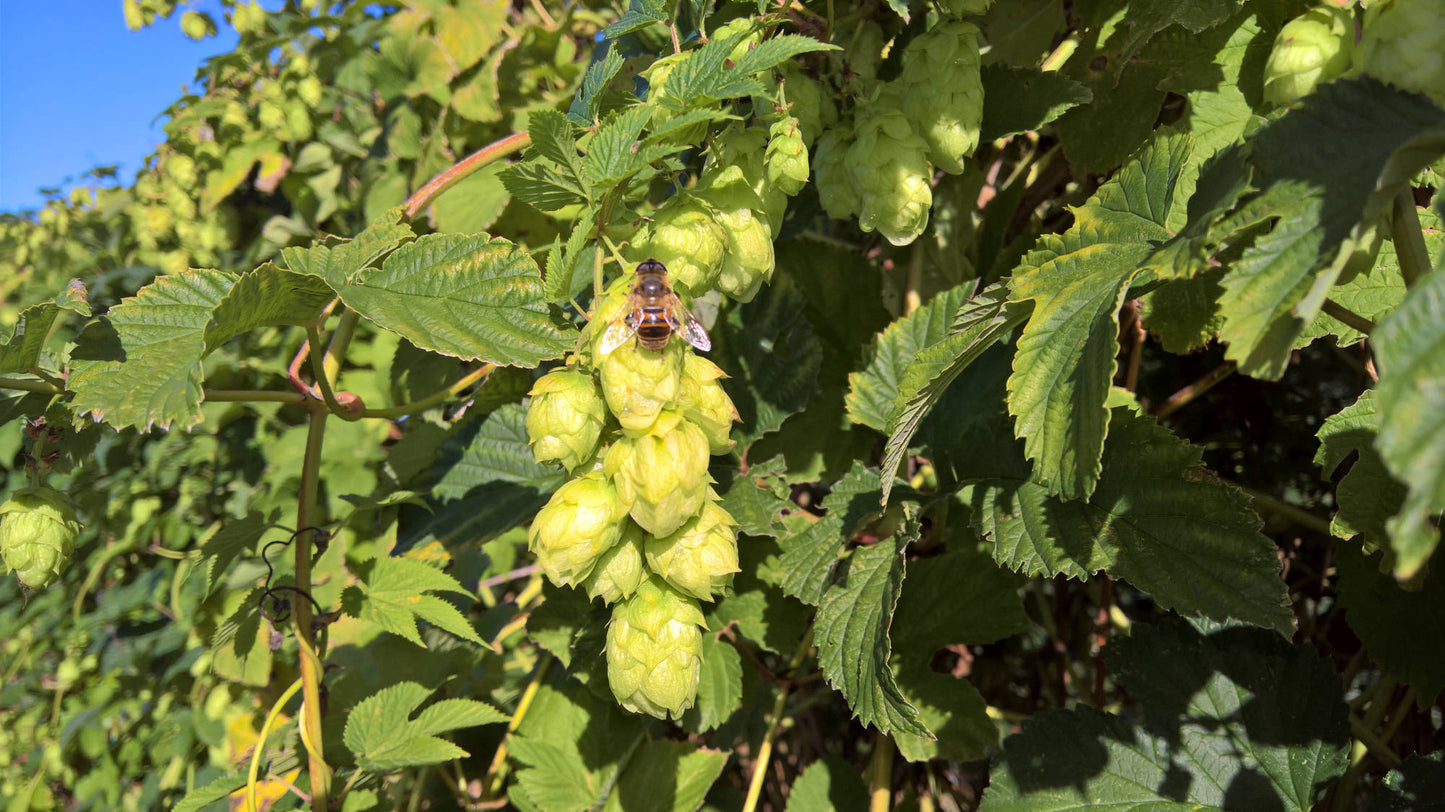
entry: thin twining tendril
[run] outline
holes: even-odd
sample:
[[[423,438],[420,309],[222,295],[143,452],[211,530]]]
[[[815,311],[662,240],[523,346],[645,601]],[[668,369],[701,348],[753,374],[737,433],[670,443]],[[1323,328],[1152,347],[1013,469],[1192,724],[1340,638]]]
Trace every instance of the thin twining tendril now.
[[[257,606],[262,614],[274,627],[283,624],[291,617],[291,601],[279,593],[290,592],[305,597],[311,604],[317,616],[324,616],[325,613],[315,599],[305,590],[292,585],[282,585],[272,586],[271,582],[275,576],[274,568],[268,557],[269,551],[273,546],[289,546],[302,532],[313,531],[318,534],[324,534],[324,529],[314,526],[297,529],[285,540],[272,541],[264,546],[261,555],[262,560],[269,571]]]

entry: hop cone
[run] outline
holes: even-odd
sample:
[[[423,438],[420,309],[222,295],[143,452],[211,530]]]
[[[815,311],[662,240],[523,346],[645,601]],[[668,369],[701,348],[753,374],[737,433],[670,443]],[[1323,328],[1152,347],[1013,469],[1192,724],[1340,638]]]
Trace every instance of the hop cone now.
[[[643,544],[644,533],[635,523],[625,520],[620,542],[602,554],[592,572],[583,583],[590,598],[602,598],[607,605],[629,597],[636,591],[646,574],[644,562]]]
[[[770,133],[760,126],[742,127],[734,125],[719,135],[711,147],[699,189],[725,187],[740,181],[746,184],[762,203],[761,207],[754,206],[754,211],[765,215],[772,233],[778,229],[787,204],[787,195],[770,182],[767,166],[767,155]]]
[[[74,551],[81,526],[67,498],[56,490],[46,487],[17,490],[0,508],[0,559],[7,570],[14,570],[21,583],[32,589],[43,589],[55,581],[68,563]]]
[[[707,439],[711,454],[726,454],[736,445],[730,438],[732,423],[740,419],[736,408],[719,382],[726,374],[712,362],[696,354],[688,354],[685,359],[682,380],[682,393],[679,406],[685,418],[699,427]]]
[[[1265,69],[1264,99],[1277,104],[1286,104],[1311,93],[1316,85],[1341,76],[1351,67],[1354,53],[1354,25],[1352,15],[1344,9],[1326,6],[1317,6],[1283,26],[1276,38]]]
[[[664,410],[674,404],[679,394],[685,349],[681,340],[670,340],[661,351],[649,350],[634,342],[626,344],[601,357],[598,363],[602,391],[607,405],[624,429],[630,432],[646,432]]]
[[[895,245],[910,244],[926,227],[932,201],[931,172],[926,155],[928,148],[923,139],[914,134],[909,120],[896,105],[896,94],[885,94],[858,123],[855,142],[849,147],[843,164],[854,176],[860,202],[859,225],[865,231],[877,231]]]
[[[665,101],[671,99],[673,105],[680,107],[682,103],[668,94],[665,88],[667,78],[676,67],[689,57],[689,52],[682,52],[659,58],[638,75],[648,82],[648,102],[656,100]],[[666,139],[678,143],[699,144],[708,133],[708,122],[699,122],[672,133]],[[656,106],[650,122],[654,128],[662,126],[676,114],[667,104],[661,104]]]
[[[769,182],[791,195],[797,194],[806,183],[809,175],[808,153],[797,119],[790,116],[780,120],[772,126],[766,153],[766,171]]]
[[[626,511],[613,484],[601,472],[595,471],[569,481],[556,491],[534,519],[528,533],[529,548],[546,576],[559,587],[581,584],[593,571],[601,556],[620,542]]]
[[[623,436],[607,451],[603,469],[612,479],[619,497],[633,519],[647,532],[658,536],[670,534],[698,512],[707,494],[709,450],[707,440],[701,429],[674,412],[665,412],[655,423],[649,433],[636,437]]]
[[[860,211],[861,203],[853,173],[845,164],[845,159],[852,144],[851,127],[839,126],[825,131],[819,139],[813,166],[815,181],[820,200],[828,216],[840,220],[854,216]]]
[[[980,72],[980,55],[977,40],[978,29],[968,22],[945,20],[910,42],[903,56],[902,72],[898,80],[904,101],[903,109],[914,130],[928,144],[928,157],[941,169],[952,174],[961,173],[964,167],[963,156],[971,154],[977,146],[983,110],[983,90]]]
[[[667,266],[669,282],[679,291],[694,296],[702,294],[714,287],[724,260],[728,234],[716,220],[716,211],[704,200],[686,192],[670,199],[656,214],[646,233],[638,237],[636,243],[641,254],[655,259]]]
[[[675,589],[700,600],[712,600],[715,595],[725,594],[730,587],[735,573],[739,571],[736,523],[731,515],[714,500],[703,505],[702,511],[669,536],[649,538],[646,543],[646,560],[651,571],[665,580]]]
[[[716,211],[716,220],[723,228],[727,236],[727,248],[716,284],[719,290],[739,301],[750,301],[764,282],[771,278],[775,263],[772,226],[761,201],[738,167],[715,169],[704,179],[705,187],[700,187],[698,194],[706,199]]]
[[[1362,47],[1362,61],[1365,72],[1403,89],[1428,95],[1438,104],[1445,105],[1445,0],[1395,0],[1371,6],[1365,18]]]
[[[618,702],[628,710],[661,718],[677,718],[694,704],[700,675],[701,629],[706,624],[696,601],[677,592],[656,576],[642,582],[633,596],[614,607],[606,644],[609,684]]]
[[[596,450],[606,416],[606,406],[591,375],[571,368],[551,372],[538,380],[530,393],[532,399],[527,412],[526,423],[529,440],[534,456],[538,462],[557,460],[570,472],[591,458]]]

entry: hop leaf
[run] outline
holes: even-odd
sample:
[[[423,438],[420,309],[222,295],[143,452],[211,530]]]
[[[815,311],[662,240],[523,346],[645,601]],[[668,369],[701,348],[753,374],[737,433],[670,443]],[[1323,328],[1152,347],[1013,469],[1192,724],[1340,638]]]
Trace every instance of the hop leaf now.
[[[980,71],[980,55],[977,40],[978,29],[970,23],[946,19],[909,43],[903,57],[903,66],[899,81],[904,99],[903,110],[914,129],[928,145],[928,158],[946,172],[957,174],[963,171],[963,156],[972,154],[978,143],[983,111],[983,89]]]
[[[926,227],[932,201],[931,172],[926,155],[929,145],[914,133],[909,118],[899,109],[896,91],[883,95],[857,124],[854,143],[848,148],[844,164],[854,177],[860,203],[859,224],[864,231],[877,231],[895,245],[910,244]]]
[[[685,345],[679,340],[670,340],[661,351],[648,350],[633,341],[602,356],[598,365],[602,390],[607,406],[625,430],[632,433],[643,433],[650,429],[663,410],[675,404],[680,390]]]
[[[739,571],[736,523],[731,515],[715,501],[708,501],[699,513],[674,533],[664,537],[649,538],[646,543],[646,557],[649,568],[678,591],[701,600],[713,600],[714,596],[726,594],[730,588],[734,574]]]
[[[624,436],[611,446],[605,457],[603,471],[612,478],[622,503],[627,506],[629,514],[644,530],[656,536],[670,535],[699,511],[707,492],[708,441],[701,429],[674,412],[664,412],[647,434],[635,438]]]
[[[624,521],[622,540],[600,557],[594,570],[583,584],[590,598],[600,598],[609,605],[632,596],[646,575],[643,548],[644,533],[634,522]]]
[[[621,539],[625,510],[612,483],[602,473],[594,471],[566,483],[556,491],[534,519],[528,533],[529,548],[546,576],[557,586],[579,585],[590,575],[604,553],[618,544]]]
[[[606,642],[609,684],[619,703],[628,710],[661,718],[677,718],[695,703],[700,673],[703,615],[696,601],[675,591],[660,578],[654,576],[642,582],[634,595],[614,608]]]
[[[770,135],[766,155],[766,166],[768,181],[790,195],[796,195],[806,183],[809,175],[808,154],[797,119],[790,116],[777,121],[770,129]]]
[[[1287,104],[1310,93],[1317,84],[1334,79],[1346,72],[1352,64],[1354,53],[1354,27],[1352,15],[1344,9],[1328,6],[1316,6],[1283,26],[1276,38],[1265,69],[1264,98],[1276,104]]]
[[[732,424],[740,419],[737,409],[719,382],[726,374],[712,362],[700,356],[689,353],[685,358],[679,407],[687,420],[697,425],[708,439],[710,454],[725,454],[732,450],[735,443],[730,437]]]
[[[704,200],[687,192],[672,197],[656,214],[646,233],[639,236],[636,242],[642,254],[662,262],[668,268],[669,280],[675,289],[694,296],[704,293],[713,287],[723,264],[728,234],[716,220],[716,211]]]
[[[1445,0],[1395,0],[1372,5],[1366,15],[1361,45],[1363,66],[1366,73],[1407,90],[1426,94],[1439,104],[1445,105],[1445,20]]]
[[[526,428],[534,456],[538,462],[558,461],[570,472],[594,456],[606,415],[604,401],[591,375],[570,368],[552,372],[539,379],[529,393],[532,397],[526,416]]]
[[[74,551],[81,526],[66,496],[48,486],[17,490],[0,508],[0,558],[7,571],[14,570],[21,583],[32,589],[43,589],[55,581],[67,565]]]

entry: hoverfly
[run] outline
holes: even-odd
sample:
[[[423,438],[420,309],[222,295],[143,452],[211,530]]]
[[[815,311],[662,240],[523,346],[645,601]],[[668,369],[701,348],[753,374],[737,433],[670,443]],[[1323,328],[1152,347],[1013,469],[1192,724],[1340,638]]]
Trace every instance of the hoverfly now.
[[[606,354],[621,346],[634,336],[644,348],[655,351],[663,349],[674,332],[697,349],[706,351],[711,348],[710,339],[702,326],[668,284],[665,265],[653,259],[648,259],[638,265],[634,285],[628,296],[626,307],[606,327],[597,347],[599,354]]]

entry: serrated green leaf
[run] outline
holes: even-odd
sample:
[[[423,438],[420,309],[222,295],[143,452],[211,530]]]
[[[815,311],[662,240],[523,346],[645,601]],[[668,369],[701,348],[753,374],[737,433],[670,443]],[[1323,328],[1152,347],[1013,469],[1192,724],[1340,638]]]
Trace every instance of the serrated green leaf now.
[[[1367,812],[1441,812],[1445,807],[1445,760],[1445,754],[1438,751],[1432,754],[1410,756],[1385,776],[1367,808]]]
[[[624,63],[624,59],[616,48],[608,46],[600,46],[584,76],[582,84],[569,107],[567,117],[575,124],[582,127],[593,126],[599,107],[601,91],[608,85],[621,69]]]
[[[682,742],[648,740],[643,742],[625,767],[615,789],[608,797],[604,812],[691,812],[698,809],[729,759],[730,752],[709,749]]]
[[[897,471],[919,425],[950,384],[981,355],[1028,317],[1028,305],[1008,301],[1008,290],[1005,284],[997,283],[985,289],[961,306],[946,337],[916,353],[905,365],[897,386],[887,424],[888,438],[882,470]],[[886,504],[892,489],[892,480],[884,480],[882,487],[882,500]]]
[[[666,23],[670,17],[669,3],[664,0],[630,0],[628,8],[619,19],[606,27],[601,33],[605,39],[615,39],[657,23]]]
[[[582,590],[556,587],[546,583],[543,589],[543,601],[527,617],[527,632],[541,648],[551,653],[568,671],[569,676],[583,684],[600,686],[607,681],[605,656],[606,632],[612,610],[593,602]]]
[[[592,137],[585,160],[585,177],[592,187],[610,187],[623,183],[655,161],[689,148],[688,144],[645,144],[641,142],[641,132],[652,116],[653,109],[645,105],[636,105],[609,115]]]
[[[968,300],[974,283],[968,282],[942,292],[910,314],[894,322],[875,337],[870,360],[865,368],[849,374],[849,391],[846,397],[848,416],[854,421],[884,433],[888,433],[888,424],[905,370],[919,351],[944,339],[950,333],[959,308]]]
[[[588,810],[600,804],[606,791],[619,783],[619,762],[630,753],[629,766],[640,750],[647,725],[641,718],[623,711],[610,696],[603,699],[553,668],[553,674],[560,674],[539,688],[530,710],[510,740],[512,752],[519,763],[516,780],[536,806],[546,810]]]
[[[1068,498],[1088,497],[1097,483],[1100,455],[1108,429],[1109,412],[1104,406],[1116,367],[1118,312],[1130,283],[1154,245],[1171,236],[1164,226],[1176,204],[1175,186],[1192,148],[1188,137],[1162,136],[1142,152],[1075,212],[1075,225],[1062,236],[1045,236],[1014,273],[1011,298],[1015,301],[1031,300],[1035,305],[1018,343],[1008,390],[1008,409],[1016,418],[1014,433],[1025,440],[1025,455],[1035,463],[1035,477],[1052,492]]]
[[[417,630],[417,619],[421,618],[455,635],[479,644],[484,644],[467,619],[451,604],[429,593],[444,592],[471,595],[452,576],[422,561],[388,556],[375,559],[368,577],[358,587],[365,598],[347,605],[348,614],[376,624],[385,630],[399,635],[421,647],[426,647]]]
[[[236,557],[245,552],[253,551],[267,529],[266,517],[258,511],[252,510],[239,519],[231,518],[219,523],[200,538],[200,551],[205,572],[205,593],[208,597],[220,578]]]
[[[806,53],[842,50],[839,46],[828,44],[804,35],[786,34],[772,37],[749,49],[735,64],[729,71],[737,74],[750,75],[771,69],[784,62]]]
[[[1334,545],[1335,561],[1339,577],[1337,590],[1347,623],[1369,651],[1371,658],[1392,676],[1415,687],[1419,703],[1433,703],[1445,688],[1445,626],[1434,622],[1402,622],[1403,618],[1437,618],[1445,616],[1445,578],[1427,577],[1417,591],[1406,591],[1397,580],[1388,574],[1386,562],[1380,558],[1365,555],[1356,543],[1342,542]]]
[[[1089,103],[1094,95],[1086,86],[1061,74],[1004,64],[992,64],[982,67],[981,74],[985,97],[990,102],[985,106],[980,131],[980,142],[985,143],[1011,135],[1037,129],[1054,120],[1073,107]]]
[[[869,520],[881,513],[879,474],[877,470],[867,468],[860,462],[854,461],[852,469],[834,485],[821,506],[827,511],[824,516],[801,532],[790,534],[779,541],[784,553],[780,564],[785,575],[781,584],[784,593],[813,605],[819,604],[831,579],[838,557],[851,536]]]
[[[336,296],[324,279],[281,269],[269,262],[239,277],[214,308],[204,333],[205,352],[212,352],[230,339],[264,326],[303,326],[316,322],[328,303]]]
[[[1120,718],[1086,706],[1043,714],[1025,722],[1022,731],[1005,740],[1003,761],[993,773],[981,808],[986,812],[1003,810],[1142,809],[1274,809],[1305,812],[1346,766],[1349,740],[1346,706],[1334,671],[1309,647],[1296,647],[1260,631],[1235,627],[1201,635],[1178,621],[1162,628],[1140,627],[1130,637],[1117,639],[1106,650],[1107,661],[1142,707],[1143,725],[1134,728]]]
[[[894,677],[903,699],[918,712],[921,723],[931,732],[932,736],[915,736],[899,731],[892,734],[901,755],[910,762],[927,762],[939,758],[962,762],[984,760],[996,748],[999,737],[998,727],[987,711],[988,703],[974,686],[965,679],[935,672],[927,662],[907,661],[894,664]]]
[[[225,151],[221,166],[206,175],[205,185],[199,200],[201,211],[209,212],[234,191],[246,180],[256,163],[261,162],[260,177],[272,175],[278,171],[284,173],[284,167],[289,165],[289,160],[285,156],[280,142],[276,138],[262,138],[244,141]]]
[[[91,316],[84,285],[78,280],[71,280],[66,287],[53,301],[30,306],[21,311],[9,339],[0,344],[0,373],[29,372],[38,364],[46,340],[61,310],[66,310],[86,316]]]
[[[510,165],[498,173],[508,193],[542,212],[552,212],[569,206],[586,203],[586,193],[580,184],[564,176],[554,169],[540,162],[529,161]]]
[[[394,208],[388,210],[370,224],[354,238],[346,241],[315,244],[308,248],[291,247],[282,249],[281,254],[286,267],[292,272],[319,276],[338,291],[347,284],[354,275],[415,236],[410,226],[400,221],[402,209]]]
[[[778,584],[779,547],[768,538],[744,538],[739,540],[739,559],[741,570],[733,581],[733,594],[711,606],[707,611],[708,628],[721,628],[732,622],[742,635],[764,649],[781,655],[790,656],[797,647],[809,624],[808,610],[802,603],[784,595]]]
[[[1122,407],[1114,409],[1098,488],[1087,502],[1066,502],[1050,496],[1015,463],[995,462],[997,473],[974,486],[970,496],[976,530],[996,543],[994,557],[1006,566],[1029,575],[1063,575],[1082,579],[1101,569],[1152,594],[1159,605],[1186,614],[1200,614],[1218,620],[1234,618],[1289,634],[1294,625],[1273,542],[1260,533],[1261,524],[1244,495],[1220,483],[1201,466],[1200,450],[1178,439],[1153,421]]]
[[[786,462],[780,457],[764,463],[751,466],[746,473],[740,473],[723,495],[721,504],[738,523],[740,532],[754,536],[778,537],[785,532],[781,519],[782,511],[795,507],[788,497],[789,489],[781,474],[786,468]]]
[[[468,756],[468,752],[434,735],[458,729],[507,722],[509,717],[484,703],[468,699],[449,699],[430,705],[413,720],[412,715],[433,691],[414,682],[404,682],[386,688],[357,704],[348,715],[343,737],[344,742],[356,757],[360,768],[376,773],[394,772],[407,767],[427,765]]]
[[[479,486],[493,482],[505,482],[545,491],[554,490],[565,478],[558,468],[538,464],[532,454],[525,425],[526,406],[513,403],[498,408],[483,420],[472,420],[462,425],[444,444],[439,453],[435,468],[438,478],[431,491],[442,500],[460,498]]]
[[[737,649],[712,634],[703,634],[700,675],[695,706],[685,713],[682,723],[690,732],[701,733],[718,729],[742,703],[742,670],[741,659]]]
[[[1331,532],[1338,538],[1347,540],[1358,534],[1364,534],[1367,549],[1372,552],[1387,547],[1390,538],[1387,528],[1388,520],[1399,511],[1407,492],[1406,487],[1391,475],[1374,447],[1380,423],[1375,390],[1366,390],[1354,404],[1325,419],[1317,435],[1321,445],[1313,460],[1321,468],[1322,479],[1334,479],[1341,465],[1353,454],[1357,455],[1336,486],[1337,511],[1331,522]]]
[[[1397,479],[1408,484],[1409,490],[1400,513],[1390,522],[1390,545],[1396,555],[1395,572],[1398,577],[1410,578],[1424,565],[1440,541],[1440,528],[1433,517],[1445,507],[1445,263],[1418,281],[1395,312],[1379,324],[1371,337],[1381,373],[1377,389],[1380,423],[1376,445],[1386,465]]]
[[[818,647],[820,667],[827,682],[843,694],[855,716],[863,723],[881,731],[921,737],[933,736],[919,719],[918,711],[905,700],[887,664],[890,651],[889,632],[904,576],[904,549],[917,538],[921,527],[915,509],[906,509],[904,521],[893,538],[853,550],[845,578],[823,595],[815,622],[815,641]]]
[[[537,366],[541,361],[561,356],[571,345],[573,339],[551,316],[543,299],[540,269],[526,252],[508,240],[485,235],[433,235],[424,236],[388,255],[381,269],[361,272],[339,292],[344,303],[381,327],[399,334],[422,349],[468,360],[480,360],[500,365]]]
[[[247,776],[240,773],[224,774],[213,779],[204,785],[193,788],[172,807],[172,812],[199,812],[208,806],[224,799],[247,785]]]
[[[785,812],[865,812],[868,808],[868,789],[859,770],[838,756],[829,754],[808,766],[795,781],[788,794]]]
[[[1180,279],[1170,280],[1149,293],[1143,301],[1142,312],[1145,326],[1167,352],[1178,354],[1187,354],[1201,348],[1217,334],[1223,320],[1219,311],[1224,268],[1217,268]]]
[[[788,416],[806,408],[816,393],[818,376],[822,367],[823,351],[805,311],[805,302],[795,286],[782,277],[748,303],[732,308],[714,332],[714,361],[730,375],[721,382],[739,411],[743,422],[732,431],[741,451],[763,435],[778,428]]]
[[[69,386],[76,393],[71,405],[77,414],[89,413],[115,427],[192,426],[201,421],[201,360],[205,352],[204,334],[213,310],[237,280],[233,275],[213,270],[194,270],[160,277],[111,309],[107,315],[83,330],[72,353]]]
[[[583,176],[583,161],[573,134],[572,124],[565,115],[554,110],[537,110],[529,114],[527,125],[533,149],[540,155],[554,162],[566,174],[579,183]]]
[[[590,278],[591,265],[596,256],[595,249],[591,251],[584,250],[590,237],[595,221],[595,214],[589,209],[573,225],[565,245],[559,240],[554,242],[553,250],[549,253],[544,281],[544,296],[547,302],[565,302],[577,291],[578,283]]]

